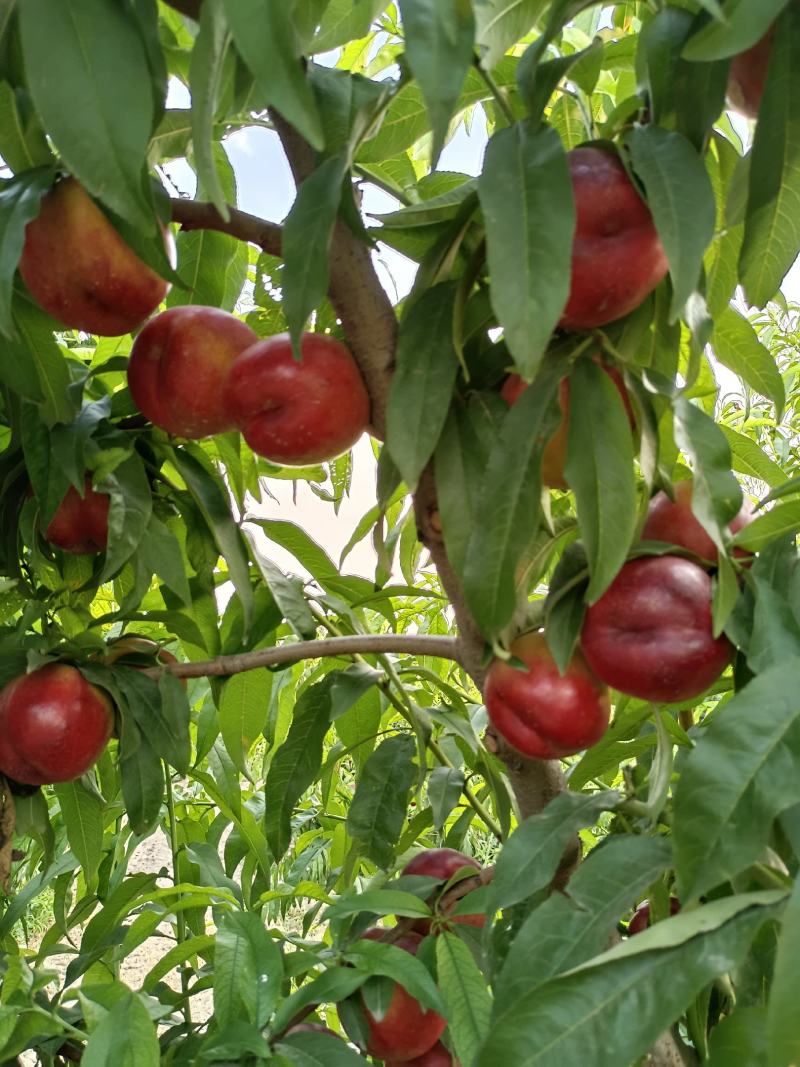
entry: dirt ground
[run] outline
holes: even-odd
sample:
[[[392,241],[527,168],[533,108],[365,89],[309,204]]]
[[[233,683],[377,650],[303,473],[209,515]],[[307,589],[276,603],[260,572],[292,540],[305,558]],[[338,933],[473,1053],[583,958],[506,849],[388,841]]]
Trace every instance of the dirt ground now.
[[[133,989],[138,989],[153,966],[157,964],[172,944],[158,937],[151,937],[125,959],[120,966],[120,980]],[[170,869],[171,855],[167,839],[160,830],[150,837],[141,842],[131,857],[128,869],[128,874],[143,873],[157,874],[162,868]],[[207,990],[192,998],[192,1015],[195,1020],[200,1021],[209,1018],[213,1010],[212,991]],[[71,959],[71,955],[64,954],[47,957],[47,966],[57,971],[62,978]],[[163,980],[175,990],[180,989],[180,981],[177,972],[171,972]],[[22,1055],[21,1060],[25,1067],[35,1067],[37,1061],[35,1053],[29,1052]],[[159,884],[165,886],[170,884],[168,879],[159,879]],[[169,928],[166,923],[163,928],[166,932]]]

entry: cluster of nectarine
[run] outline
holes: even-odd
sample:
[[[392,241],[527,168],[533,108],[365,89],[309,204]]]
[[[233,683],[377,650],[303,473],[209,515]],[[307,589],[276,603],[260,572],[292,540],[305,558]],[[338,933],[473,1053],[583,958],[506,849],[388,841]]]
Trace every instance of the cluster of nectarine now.
[[[301,340],[302,359],[295,361],[288,336],[280,335],[263,340],[235,316],[210,306],[179,306],[166,311],[147,322],[134,343],[129,369],[129,385],[134,401],[151,422],[177,436],[198,438],[238,428],[255,452],[276,463],[302,465],[330,460],[352,446],[369,424],[369,399],[361,376],[349,351],[332,337],[307,333]],[[19,270],[33,298],[64,326],[112,336],[139,329],[164,299],[170,287],[125,242],[104,214],[74,178],[64,178],[43,197],[38,216],[27,225]],[[73,552],[100,551],[106,542],[93,527],[86,537],[69,534]],[[67,526],[91,525],[91,520],[82,514]],[[172,252],[172,237],[165,231],[168,252]]]
[[[366,428],[369,418],[369,399],[362,379],[350,352],[337,340],[321,334],[304,334],[301,343],[302,360],[295,360],[288,335],[278,335],[261,341],[247,325],[226,312],[210,307],[185,306],[172,308],[153,318],[137,336],[130,358],[128,380],[133,400],[150,422],[174,434],[195,439],[238,427],[254,452],[276,463],[295,465],[311,464],[331,459],[351,447]]]
[[[603,735],[609,720],[609,687],[631,696],[658,703],[682,702],[702,694],[720,675],[732,659],[733,647],[724,635],[714,636],[711,611],[712,587],[707,567],[716,565],[719,550],[691,510],[692,483],[686,480],[674,487],[673,500],[662,490],[651,500],[642,535],[645,540],[662,541],[695,554],[697,562],[678,555],[644,556],[628,561],[603,595],[587,609],[580,637],[580,647],[561,676],[541,633],[526,633],[511,644],[511,653],[525,665],[525,671],[496,658],[489,667],[484,693],[487,712],[496,730],[510,745],[528,757],[548,759],[574,754],[592,745]],[[747,505],[729,526],[734,533],[752,519]]]
[[[387,1008],[379,1019],[360,998],[368,1032],[366,1050],[370,1055],[384,1060],[388,1067],[398,1067],[403,1064],[413,1067],[459,1067],[440,1039],[446,1027],[446,1021],[434,1011],[424,1009],[400,984],[396,984]],[[403,868],[402,874],[432,877],[445,884],[457,873],[464,870],[479,871],[481,866],[471,857],[450,848],[425,849]],[[393,945],[415,955],[424,937],[437,932],[451,922],[482,927],[485,922],[485,914],[442,917],[433,923],[429,920],[418,920],[412,929],[393,939]],[[385,928],[373,927],[361,936],[374,940],[383,940],[388,932]]]

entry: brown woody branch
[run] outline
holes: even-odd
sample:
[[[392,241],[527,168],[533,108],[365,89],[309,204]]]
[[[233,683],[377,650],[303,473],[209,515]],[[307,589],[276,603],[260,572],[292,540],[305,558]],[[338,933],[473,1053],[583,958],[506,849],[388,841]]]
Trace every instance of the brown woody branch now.
[[[259,217],[229,206],[229,219],[225,220],[213,204],[181,198],[171,198],[172,220],[186,230],[202,229],[218,231],[256,245],[269,254],[280,256],[282,244],[282,227]]]
[[[229,676],[260,668],[292,664],[303,660],[359,654],[403,653],[441,658],[459,661],[459,645],[456,638],[422,634],[368,634],[326,638],[283,645],[246,653],[219,656],[209,661],[184,662],[149,668],[141,672],[151,677],[157,677],[166,671],[180,678],[196,677]]]

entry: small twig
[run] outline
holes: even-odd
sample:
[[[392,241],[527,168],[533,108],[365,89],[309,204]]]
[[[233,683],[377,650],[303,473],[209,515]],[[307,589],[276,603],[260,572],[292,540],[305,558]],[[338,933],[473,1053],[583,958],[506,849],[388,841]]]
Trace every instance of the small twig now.
[[[431,656],[458,661],[458,641],[452,637],[420,634],[362,634],[312,640],[244,653],[217,657],[212,660],[171,664],[147,669],[141,673],[156,678],[166,670],[178,677],[197,677],[228,676],[260,668],[294,663],[309,659],[344,656],[360,653],[367,655],[392,652]]]
[[[184,230],[207,229],[225,233],[238,239],[255,244],[267,253],[277,256],[281,255],[282,237],[282,230],[281,226],[228,205],[229,219],[225,220],[213,204],[178,197],[171,199],[172,220],[180,225]]]
[[[7,896],[10,889],[11,867],[13,860],[13,843],[15,824],[15,807],[13,795],[6,779],[0,774],[0,888]]]

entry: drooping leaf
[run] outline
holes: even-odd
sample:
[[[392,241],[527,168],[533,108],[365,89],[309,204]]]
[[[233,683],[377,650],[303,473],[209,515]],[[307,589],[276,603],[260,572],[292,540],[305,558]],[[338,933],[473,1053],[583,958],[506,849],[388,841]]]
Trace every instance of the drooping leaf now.
[[[290,5],[281,0],[222,0],[228,23],[238,51],[255,77],[263,103],[274,108],[305,137],[314,148],[323,149],[323,137],[314,97],[300,62],[297,39],[292,23]]]
[[[315,778],[322,762],[322,744],[330,724],[331,704],[330,688],[335,678],[329,674],[323,681],[307,688],[296,702],[287,738],[272,758],[265,785],[265,826],[267,839],[275,861],[279,861],[288,849],[291,838],[291,818],[295,804]]]
[[[81,778],[70,782],[56,784],[53,788],[58,799],[71,850],[77,857],[84,872],[87,884],[93,884],[102,855],[103,835],[103,801],[96,791],[89,789]]]
[[[499,632],[511,618],[516,605],[516,569],[522,553],[535,537],[539,524],[542,450],[556,427],[558,412],[555,399],[557,382],[561,372],[557,359],[546,367],[533,388],[524,391],[504,420],[500,433],[490,455],[480,487],[479,510],[482,521],[474,527],[468,544],[463,577],[465,591],[471,611],[483,633],[490,636]]]
[[[230,36],[224,19],[222,7],[216,2],[203,4],[200,10],[200,29],[190,56],[189,81],[192,98],[191,116],[193,149],[199,180],[222,217],[227,220],[229,215],[225,194],[216,168],[212,146],[214,139],[214,125]]]
[[[160,1050],[155,1026],[142,999],[136,994],[126,989],[92,1033],[84,1049],[81,1062],[87,1067],[105,1067],[112,1062],[129,1067],[157,1067],[160,1062]]]
[[[496,1011],[503,1014],[515,1000],[556,975],[579,966],[604,950],[620,918],[671,863],[671,849],[665,840],[629,836],[610,838],[590,853],[570,880],[568,895],[553,894],[528,916],[516,935],[496,983]],[[533,974],[530,962],[533,955],[537,960]]]
[[[364,765],[347,817],[347,831],[352,838],[359,842],[365,853],[379,865],[385,867],[389,865],[406,816],[409,793],[418,773],[413,761],[417,749],[413,737],[403,735],[390,738],[380,744]]]
[[[449,1030],[458,1058],[463,1063],[472,1063],[489,1032],[492,1001],[486,986],[486,978],[479,969],[470,950],[464,942],[454,934],[443,930],[436,939],[437,976],[443,999],[447,1007]]]
[[[242,773],[247,774],[247,754],[265,727],[272,688],[272,674],[264,668],[235,675],[226,682],[219,703],[219,723],[224,744],[233,762]]]
[[[472,6],[469,0],[399,0],[406,40],[406,53],[410,67],[425,97],[433,134],[432,162],[435,167],[444,144],[450,120],[461,91],[474,49],[475,28]]]
[[[487,913],[491,914],[530,898],[548,886],[557,869],[559,861],[572,837],[582,828],[593,825],[602,811],[613,809],[619,801],[618,794],[609,792],[586,795],[566,792],[553,799],[542,812],[523,821],[509,838],[498,858],[494,877],[488,894]]]
[[[637,520],[637,498],[632,435],[628,416],[616,385],[604,371],[591,360],[577,361],[570,377],[570,412],[565,477],[576,498],[578,518],[591,576],[587,596],[588,603],[593,603],[602,596],[627,558]]]
[[[625,143],[630,152],[633,168],[645,187],[648,203],[668,261],[673,288],[670,317],[672,321],[678,318],[689,298],[698,286],[704,255],[714,235],[716,215],[716,208],[712,186],[701,157],[689,141],[679,133],[668,131],[654,125],[634,127],[627,136]]]
[[[728,879],[755,861],[768,841],[775,817],[800,800],[800,782],[791,769],[800,752],[800,697],[794,682],[800,661],[793,657],[755,677],[716,715],[687,758],[675,793],[674,842],[678,897],[686,903]]]
[[[719,901],[703,910],[720,914],[707,934],[699,924],[692,935],[673,945],[667,938],[681,926],[682,915],[660,924],[574,970],[552,979],[510,1004],[495,1020],[491,1033],[476,1061],[476,1067],[492,1067],[499,1063],[513,1063],[517,1067],[544,1067],[555,1062],[564,1067],[614,1067],[635,1062],[713,978],[736,967],[761,924],[772,917],[782,894],[770,893]]]
[[[773,41],[768,72],[753,144],[744,235],[739,269],[740,279],[751,304],[763,306],[774,297],[800,249],[800,118],[789,102],[800,92],[800,9],[790,4],[779,21]]]
[[[298,340],[313,310],[319,306],[327,292],[329,277],[328,253],[334,226],[342,197],[343,182],[346,169],[346,159],[341,154],[327,159],[300,185],[295,202],[284,224],[283,245],[285,263],[283,274],[283,310],[293,338]]]
[[[29,86],[40,117],[70,170],[86,189],[129,223],[148,233],[155,231],[155,216],[142,177],[153,116],[153,98],[147,54],[138,27],[125,13],[122,6],[109,0],[75,0],[66,5],[57,0],[27,0],[19,7],[22,44]]]
[[[27,223],[38,214],[41,197],[51,187],[53,174],[51,167],[36,167],[0,184],[0,331],[7,337],[13,337],[14,333],[12,314],[12,297],[14,274],[20,259],[24,242],[24,233]]]
[[[479,184],[479,195],[485,221],[492,305],[504,330],[506,342],[522,374],[528,379],[535,375],[549,339],[567,303],[569,293],[572,245],[576,217],[571,182],[563,145],[554,130],[523,122],[497,132],[489,141]]]
[[[221,1027],[244,1017],[260,1029],[265,1026],[278,1000],[283,973],[283,962],[278,945],[268,933],[261,918],[255,912],[229,912],[223,918],[217,929],[214,958],[214,1015]]]
[[[420,474],[433,453],[446,419],[451,394],[458,371],[458,361],[453,342],[453,318],[456,287],[454,283],[444,283],[429,290],[407,311],[401,322],[396,355],[397,369],[392,381],[387,412],[387,447],[405,483],[413,489],[416,485]]]

